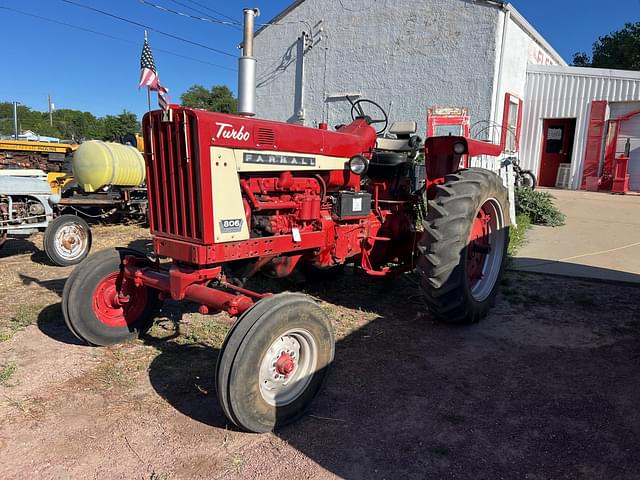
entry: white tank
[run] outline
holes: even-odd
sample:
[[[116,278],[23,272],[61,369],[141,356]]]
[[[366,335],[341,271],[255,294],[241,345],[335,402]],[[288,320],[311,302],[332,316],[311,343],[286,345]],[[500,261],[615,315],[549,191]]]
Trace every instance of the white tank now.
[[[86,192],[93,192],[107,185],[134,187],[141,185],[145,180],[145,162],[140,152],[134,147],[117,143],[97,141],[86,141],[73,153],[72,166],[73,172],[79,186]]]

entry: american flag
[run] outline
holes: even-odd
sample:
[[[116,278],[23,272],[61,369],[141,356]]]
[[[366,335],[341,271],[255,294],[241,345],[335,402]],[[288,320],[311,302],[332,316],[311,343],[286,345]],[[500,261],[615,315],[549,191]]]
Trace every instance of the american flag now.
[[[140,61],[140,66],[141,70],[140,75],[139,87],[147,86],[151,90],[157,91],[158,97],[158,104],[162,110],[167,110],[169,103],[168,89],[160,83],[153,55],[149,46],[147,38],[145,38]]]

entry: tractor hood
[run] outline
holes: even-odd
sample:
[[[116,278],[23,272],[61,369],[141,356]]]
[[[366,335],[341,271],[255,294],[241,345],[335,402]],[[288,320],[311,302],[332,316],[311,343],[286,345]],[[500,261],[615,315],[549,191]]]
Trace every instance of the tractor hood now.
[[[51,188],[45,176],[0,175],[0,195],[48,195],[52,194]]]
[[[319,154],[335,157],[351,157],[355,155],[371,152],[376,144],[376,131],[363,120],[356,120],[337,131],[333,131],[247,117],[172,106],[173,114],[184,112],[197,116],[199,138],[212,146],[248,150],[260,150],[290,152],[305,154]]]

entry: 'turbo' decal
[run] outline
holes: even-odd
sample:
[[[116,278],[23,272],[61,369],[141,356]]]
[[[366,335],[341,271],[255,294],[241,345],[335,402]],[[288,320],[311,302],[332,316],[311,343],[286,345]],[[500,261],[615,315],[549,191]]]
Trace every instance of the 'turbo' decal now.
[[[316,158],[314,157],[297,156],[293,155],[267,154],[244,153],[243,158],[244,163],[256,164],[275,165],[298,166],[316,166]]]

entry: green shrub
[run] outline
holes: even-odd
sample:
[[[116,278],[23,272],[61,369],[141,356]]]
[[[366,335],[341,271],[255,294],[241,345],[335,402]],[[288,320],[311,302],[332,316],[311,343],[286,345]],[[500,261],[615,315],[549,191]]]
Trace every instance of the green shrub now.
[[[551,226],[559,226],[565,224],[565,216],[553,203],[553,198],[550,193],[528,188],[515,188],[515,201],[517,214],[523,214],[528,216],[533,224]]]

